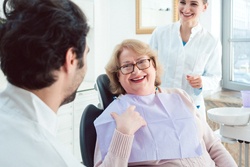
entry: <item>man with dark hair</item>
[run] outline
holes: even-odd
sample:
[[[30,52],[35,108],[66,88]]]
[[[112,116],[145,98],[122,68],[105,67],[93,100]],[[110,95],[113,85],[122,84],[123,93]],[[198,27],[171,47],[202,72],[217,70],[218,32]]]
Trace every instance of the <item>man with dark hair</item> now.
[[[0,27],[0,58],[1,68],[8,81],[8,85],[4,91],[0,93],[0,166],[5,167],[13,167],[17,166],[24,167],[72,167],[83,166],[69,152],[65,151],[63,146],[55,139],[57,123],[57,112],[60,106],[74,100],[76,92],[84,77],[87,69],[86,58],[89,49],[86,43],[86,37],[89,30],[86,17],[79,7],[70,0],[4,0],[3,9],[6,20]]]

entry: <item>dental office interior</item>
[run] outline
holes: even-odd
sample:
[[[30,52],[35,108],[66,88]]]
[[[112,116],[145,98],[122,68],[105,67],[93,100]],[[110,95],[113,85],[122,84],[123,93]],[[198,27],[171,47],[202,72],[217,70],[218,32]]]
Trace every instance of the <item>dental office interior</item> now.
[[[235,160],[240,166],[248,166],[249,160],[250,124],[249,126],[250,116],[250,93],[246,90],[250,90],[250,49],[249,45],[250,39],[250,0],[208,0],[208,7],[205,13],[203,13],[200,19],[200,23],[215,36],[221,38],[222,50],[222,76],[221,87],[211,92],[204,92],[205,102],[207,113],[207,121],[216,134],[220,137],[223,143]],[[154,9],[165,13],[170,16],[167,22],[162,20],[158,22],[162,24],[167,24],[175,21],[174,14],[177,10],[174,6],[178,0],[72,0],[81,7],[87,16],[90,27],[87,41],[90,48],[90,52],[88,56],[88,71],[82,84],[78,89],[76,97],[74,101],[61,107],[58,113],[59,121],[58,134],[57,136],[74,155],[80,161],[82,161],[79,140],[79,128],[81,116],[86,106],[92,104],[100,107],[99,95],[94,86],[97,77],[105,72],[104,68],[115,46],[123,40],[129,38],[133,38],[141,40],[148,43],[151,36],[151,30],[155,27],[156,23],[154,23],[153,28],[141,27],[142,13],[139,17],[137,14],[142,12],[143,7],[142,3],[150,3],[156,6]],[[6,87],[7,82],[2,72],[0,70],[0,91]],[[3,17],[2,7],[0,10],[0,17]],[[166,4],[158,8],[158,4]],[[4,0],[0,0],[1,5]]]

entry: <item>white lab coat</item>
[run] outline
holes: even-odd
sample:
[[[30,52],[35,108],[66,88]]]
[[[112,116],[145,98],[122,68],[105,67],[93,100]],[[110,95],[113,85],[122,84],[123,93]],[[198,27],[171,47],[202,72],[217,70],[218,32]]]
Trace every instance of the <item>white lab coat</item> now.
[[[30,92],[12,85],[8,84],[6,89],[0,95],[0,167],[18,167],[16,166],[24,167],[83,167],[83,165],[56,139],[57,117],[55,113],[42,101],[35,95]]]
[[[194,100],[197,106],[200,106],[199,110],[201,115],[206,116],[204,101],[202,91],[208,91],[215,90],[220,87],[221,73],[221,55],[222,53],[220,40],[214,37],[205,29],[199,24],[196,27],[192,28],[192,32],[188,41],[184,47],[182,41],[180,34],[180,23],[179,21],[172,24],[164,26],[158,27],[155,29],[150,40],[150,46],[155,50],[157,50],[159,59],[164,68],[164,73],[162,77],[162,87],[175,88],[181,88],[185,90]],[[195,89],[191,87],[186,79],[187,74],[198,75],[202,75],[202,83],[203,85],[202,90]]]

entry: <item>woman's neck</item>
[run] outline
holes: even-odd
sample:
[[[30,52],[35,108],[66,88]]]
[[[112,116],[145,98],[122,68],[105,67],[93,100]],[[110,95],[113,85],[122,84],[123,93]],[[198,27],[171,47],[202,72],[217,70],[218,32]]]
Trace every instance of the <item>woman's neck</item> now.
[[[184,28],[188,28],[191,29],[196,26],[197,26],[198,22],[198,20],[191,20],[193,21],[189,20],[185,21],[181,19],[180,22],[182,27],[183,25]]]
[[[188,42],[188,41],[190,37],[192,28],[196,26],[198,24],[197,22],[193,23],[195,22],[181,22],[180,31],[181,37],[184,42]]]

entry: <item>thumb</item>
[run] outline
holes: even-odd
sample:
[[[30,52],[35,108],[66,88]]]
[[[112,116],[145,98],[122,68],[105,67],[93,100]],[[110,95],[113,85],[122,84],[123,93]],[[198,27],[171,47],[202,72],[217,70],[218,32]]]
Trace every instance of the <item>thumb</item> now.
[[[130,106],[129,106],[127,110],[130,111],[134,111],[136,107],[137,106],[132,105]]]
[[[192,76],[188,75],[186,77],[187,80],[191,80],[192,78]]]
[[[115,121],[117,119],[119,115],[117,113],[113,112],[111,113],[110,114]]]
[[[193,79],[198,79],[199,77],[199,75],[195,75],[194,77],[193,75]]]

